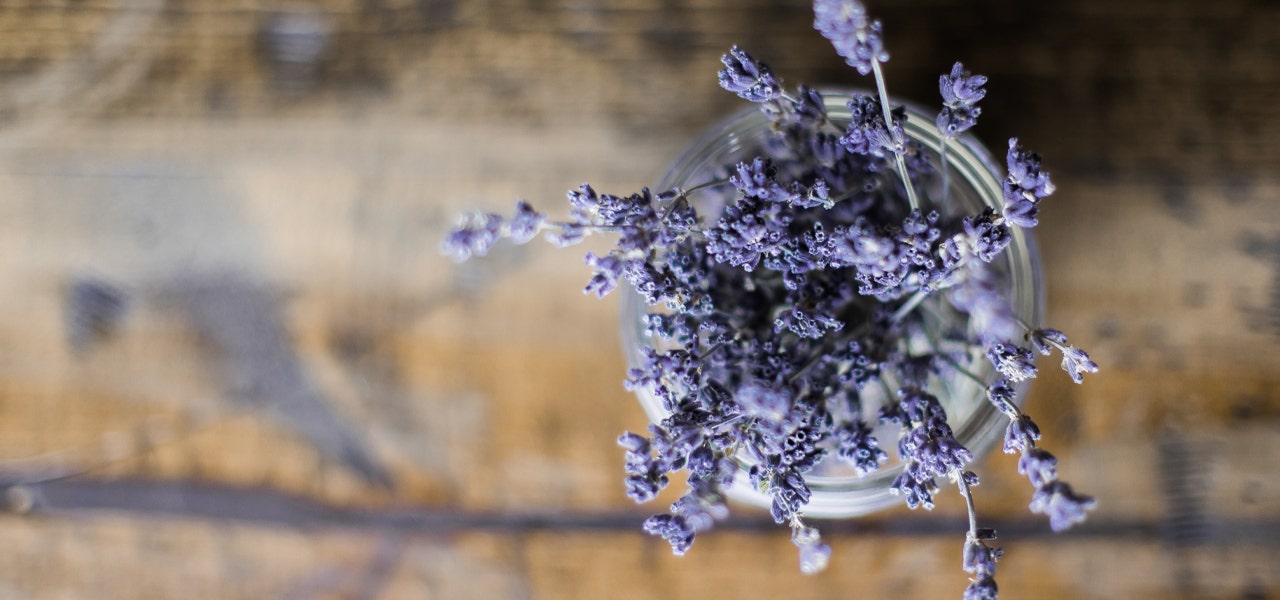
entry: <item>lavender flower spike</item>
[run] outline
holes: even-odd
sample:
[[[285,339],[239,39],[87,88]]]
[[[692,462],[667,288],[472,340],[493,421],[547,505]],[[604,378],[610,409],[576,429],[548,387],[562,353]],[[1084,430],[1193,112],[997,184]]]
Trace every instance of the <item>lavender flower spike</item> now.
[[[1056,532],[1060,532],[1069,528],[1073,525],[1085,520],[1087,511],[1092,509],[1096,506],[1096,502],[1092,497],[1077,495],[1067,483],[1055,480],[1048,483],[1035,492],[1029,507],[1032,512],[1049,516],[1051,529]]]
[[[1054,192],[1055,187],[1049,178],[1049,174],[1041,170],[1041,157],[1038,153],[1024,151],[1016,138],[1010,138],[1007,159],[1008,174],[1003,184],[1003,194],[1005,205],[1003,216],[1011,223],[1017,226],[1027,228],[1037,225],[1038,202]]]
[[[441,248],[442,252],[460,263],[474,256],[484,256],[502,236],[503,220],[501,216],[491,213],[481,213],[477,212],[464,215],[460,223],[451,230],[442,241]]]
[[[1033,354],[1028,350],[1014,344],[997,342],[987,347],[986,355],[999,372],[1012,382],[1018,382],[1036,377],[1036,368]]]
[[[781,86],[765,63],[759,62],[735,45],[731,48],[730,53],[723,56],[721,60],[726,67],[717,73],[721,87],[749,101],[756,102],[765,102],[781,95]]]
[[[547,215],[536,211],[531,205],[523,200],[519,200],[517,204],[515,213],[511,220],[506,224],[506,231],[508,239],[517,244],[523,244],[533,239],[539,232],[547,219]]]
[[[643,527],[646,532],[663,538],[671,544],[673,554],[679,556],[685,554],[694,541],[695,533],[683,517],[677,515],[663,514],[652,516],[644,522]]]
[[[982,75],[972,75],[964,69],[962,63],[956,62],[949,75],[940,75],[939,86],[944,102],[944,107],[937,117],[936,126],[946,137],[954,137],[960,133],[973,127],[982,110],[975,105],[986,93],[982,87],[988,79]]]
[[[1083,372],[1096,373],[1098,370],[1098,365],[1082,350],[1074,346],[1068,346],[1063,349],[1063,358],[1061,366],[1069,375],[1074,383],[1080,384],[1083,380]]]
[[[998,594],[998,587],[993,577],[986,576],[968,585],[963,595],[963,600],[997,600]]]
[[[960,62],[956,62],[953,66],[950,74],[940,76],[940,92],[947,107],[960,105],[973,106],[984,97],[986,92],[982,87],[987,81],[987,77],[982,75],[971,75]]]
[[[890,58],[884,47],[880,20],[870,20],[865,8],[859,0],[814,0],[814,27],[832,43],[837,53],[846,59],[846,62],[864,76],[872,72],[874,62],[885,62]]]
[[[792,542],[799,548],[800,564],[801,571],[806,574],[815,574],[825,569],[829,561],[831,553],[831,547],[827,544],[822,542],[820,534],[817,529],[805,526],[797,519],[793,524]]]
[[[1027,477],[1034,487],[1040,488],[1054,481],[1057,477],[1057,459],[1051,454],[1038,448],[1031,447],[1024,452],[1018,463],[1018,471]]]

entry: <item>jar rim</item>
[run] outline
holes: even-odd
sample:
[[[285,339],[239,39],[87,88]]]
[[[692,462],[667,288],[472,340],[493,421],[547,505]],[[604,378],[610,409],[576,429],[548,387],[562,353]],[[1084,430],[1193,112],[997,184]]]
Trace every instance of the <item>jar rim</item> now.
[[[724,155],[738,155],[740,160],[751,160],[745,153],[761,146],[772,124],[757,106],[735,112],[698,135],[675,159],[655,186],[660,191],[701,183],[692,180],[698,173],[725,166]],[[891,482],[903,470],[899,459],[864,477],[805,474],[813,495],[803,511],[807,517],[838,518],[868,514],[903,502],[889,490]],[[1044,293],[1038,251],[1032,233],[1021,228],[1011,228],[1012,241],[1002,256],[1003,269],[1008,275],[1014,310],[1024,322],[1037,327],[1044,314]],[[1002,171],[988,150],[969,131],[947,140],[946,165],[958,176],[951,184],[962,182],[972,187],[983,204],[1000,210]],[[975,460],[987,452],[1003,434],[1007,418],[985,400],[985,388],[963,376],[958,384],[972,412],[953,428],[957,439],[973,453]],[[645,344],[642,317],[649,309],[636,291],[623,292],[620,313],[624,352],[631,367],[640,366]],[[914,104],[906,103],[907,118],[904,125],[908,137],[929,149],[935,158],[939,155],[944,139],[927,112]],[[738,502],[767,508],[772,499],[752,486],[741,466],[726,494]],[[833,122],[850,114],[845,102],[851,95],[868,92],[856,89],[819,89]],[[638,389],[636,393],[650,421],[656,423],[670,414],[648,390]],[[1020,404],[1028,387],[1025,383],[1015,384],[1016,402]],[[993,375],[990,365],[983,360],[987,380]]]

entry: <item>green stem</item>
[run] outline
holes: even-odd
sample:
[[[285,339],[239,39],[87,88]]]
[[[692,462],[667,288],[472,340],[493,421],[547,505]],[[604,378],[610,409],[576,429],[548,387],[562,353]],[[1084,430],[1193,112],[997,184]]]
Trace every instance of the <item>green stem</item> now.
[[[948,206],[949,192],[949,165],[947,161],[947,153],[949,137],[944,134],[941,140],[940,153],[940,167],[942,171],[942,193],[941,206]]]
[[[955,476],[959,490],[965,500],[968,516],[969,528],[967,536],[975,540],[977,539],[977,521],[976,512],[972,495],[971,489],[965,479],[963,470],[956,470]]]
[[[714,179],[694,186],[690,188],[681,190],[681,196],[685,197],[697,191],[708,188],[725,184],[730,182],[730,178],[726,178]]]
[[[890,108],[886,85],[879,61],[872,60],[872,69],[876,84],[886,126],[891,134],[894,122]],[[895,155],[898,172],[905,188],[910,206],[912,210],[919,210],[920,206],[907,170],[904,157],[902,152],[895,151]]]

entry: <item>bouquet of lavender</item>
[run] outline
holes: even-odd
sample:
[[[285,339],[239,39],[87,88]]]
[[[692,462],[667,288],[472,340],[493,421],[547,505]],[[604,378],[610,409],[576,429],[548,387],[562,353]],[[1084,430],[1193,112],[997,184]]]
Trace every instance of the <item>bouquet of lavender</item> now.
[[[1029,509],[1046,516],[1055,532],[1082,521],[1095,502],[1056,477],[1056,457],[1038,447],[1039,428],[1019,407],[1014,386],[1037,375],[1034,353],[1061,355],[1061,366],[1077,384],[1098,366],[1059,331],[1023,321],[1013,307],[1002,271],[996,266],[1020,228],[1035,227],[1039,204],[1055,190],[1037,155],[1010,139],[1001,197],[993,206],[968,214],[952,205],[947,150],[979,118],[986,79],[957,65],[939,79],[943,105],[935,120],[941,143],[933,150],[905,133],[906,110],[891,105],[879,64],[887,60],[879,21],[871,20],[858,0],[815,0],[815,26],[854,69],[874,78],[876,94],[848,97],[848,116],[832,117],[824,94],[803,85],[787,91],[767,66],[736,47],[722,58],[721,87],[759,105],[772,126],[754,159],[725,165],[695,185],[622,196],[598,193],[587,184],[569,192],[570,219],[556,223],[521,200],[512,216],[468,214],[443,242],[444,251],[459,260],[484,254],[501,238],[521,244],[541,234],[558,246],[571,246],[591,234],[614,234],[617,246],[601,257],[588,252],[586,262],[595,271],[584,292],[604,297],[625,281],[647,302],[643,328],[652,341],[626,379],[627,387],[659,400],[664,416],[644,434],[623,433],[627,494],[640,503],[654,498],[674,471],[687,470],[687,492],[664,513],[647,519],[643,529],[668,541],[677,555],[727,514],[726,491],[739,476],[767,498],[774,521],[790,526],[804,572],[824,569],[831,551],[805,517],[812,476],[837,461],[861,477],[877,471],[890,459],[877,432],[894,431],[900,470],[890,487],[910,508],[931,508],[941,480],[954,483],[968,506],[969,522],[961,563],[973,577],[964,598],[996,598],[994,530],[978,527],[971,490],[979,479],[968,467],[975,455],[958,440],[935,382],[960,377],[978,381],[991,405],[1007,418],[1002,450],[1022,454],[1017,467],[1035,489]]]

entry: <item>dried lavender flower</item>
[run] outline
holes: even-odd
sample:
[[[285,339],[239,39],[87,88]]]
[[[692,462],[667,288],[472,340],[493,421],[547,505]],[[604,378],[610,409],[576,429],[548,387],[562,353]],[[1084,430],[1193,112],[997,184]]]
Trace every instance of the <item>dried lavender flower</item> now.
[[[998,596],[998,587],[993,577],[989,576],[985,576],[971,583],[965,590],[963,596],[963,600],[997,600]]]
[[[939,87],[945,105],[950,106],[962,105],[973,106],[984,97],[986,92],[983,88],[987,81],[987,77],[982,75],[973,75],[965,69],[961,62],[955,62],[949,74],[940,76]]]
[[[793,524],[792,541],[799,549],[800,567],[803,574],[814,574],[820,572],[826,568],[831,555],[831,547],[821,541],[820,532],[815,528],[806,526],[797,521]]]
[[[897,476],[892,483],[890,490],[894,494],[902,496],[906,505],[911,509],[921,507],[931,511],[934,506],[933,495],[937,490],[936,484],[931,480],[927,479],[923,481],[916,479],[911,472],[911,464],[908,464],[908,470]]]
[[[975,536],[970,536],[966,540],[962,555],[962,567],[966,572],[982,576],[993,575],[996,570],[996,563],[1001,554],[1000,548],[992,548],[983,541]]]
[[[1033,354],[1025,348],[1008,342],[997,342],[988,346],[986,350],[986,356],[999,372],[1010,381],[1017,382],[1034,378],[1037,371]]]
[[[1078,384],[1083,382],[1083,373],[1096,373],[1098,370],[1098,366],[1095,362],[1091,360],[1087,353],[1074,346],[1067,346],[1062,350],[1063,358],[1061,365],[1063,370],[1067,371],[1072,381]]]
[[[475,212],[463,216],[458,225],[447,234],[441,245],[442,252],[460,263],[474,256],[485,256],[501,237],[503,224],[502,216],[496,214]]]
[[[1063,531],[1085,520],[1088,511],[1096,507],[1096,502],[1092,497],[1077,495],[1067,483],[1054,480],[1037,489],[1030,504],[1031,512],[1048,516],[1050,520],[1050,526],[1053,531],[1058,532]]]
[[[855,420],[837,429],[836,436],[839,442],[837,453],[840,459],[854,467],[856,474],[864,476],[878,470],[880,466],[888,461],[888,456],[879,446],[879,442],[865,422]]]
[[[540,231],[547,218],[545,214],[537,212],[527,201],[519,200],[517,205],[515,213],[511,220],[506,223],[506,237],[514,243],[523,244],[533,239]]]
[[[721,60],[726,67],[719,72],[719,80],[721,87],[749,101],[756,102],[763,102],[771,100],[781,94],[780,84],[765,64],[755,60],[746,52],[735,45]]]
[[[1034,447],[1034,443],[1040,439],[1040,431],[1037,425],[1025,414],[1020,414],[1012,419],[1007,427],[1003,445],[1003,451],[1010,454],[1022,452]]]
[[[652,516],[644,522],[643,528],[648,533],[661,537],[669,542],[675,555],[683,555],[692,544],[695,538],[695,532],[681,516],[665,514]]]
[[[1034,349],[1041,354],[1046,356],[1050,355],[1054,347],[1060,347],[1067,342],[1067,337],[1063,332],[1053,329],[1042,328],[1033,330],[1027,333],[1027,338],[1031,343]]]
[[[1056,190],[1049,178],[1049,174],[1041,170],[1041,156],[1037,153],[1024,151],[1016,138],[1010,138],[1007,156],[1008,175],[1003,183],[1003,192],[1005,203],[1004,218],[1016,226],[1028,228],[1037,225],[1038,203]]]
[[[1051,454],[1036,447],[1028,447],[1023,453],[1018,463],[1018,472],[1028,478],[1034,487],[1039,488],[1056,479],[1057,475],[1056,469],[1058,460]]]
[[[815,0],[814,5],[814,28],[830,41],[839,55],[845,58],[847,63],[863,75],[869,74],[873,68],[873,62],[885,62],[890,58],[883,45],[882,28],[880,21],[870,19],[863,4],[857,0]]]
[[[936,126],[946,137],[953,137],[973,127],[982,110],[975,104],[984,97],[986,92],[982,87],[988,79],[981,75],[972,75],[963,67],[962,63],[956,62],[949,74],[940,76],[939,88],[945,105],[936,119]]]
[[[1014,402],[1016,395],[1015,391],[1005,379],[999,379],[987,388],[986,394],[991,403],[1004,414],[1012,419],[1016,419],[1021,414]]]
[[[1044,355],[1049,355],[1055,347],[1064,355],[1061,364],[1062,369],[1068,373],[1074,383],[1082,383],[1084,373],[1097,373],[1098,365],[1092,360],[1087,353],[1077,347],[1068,344],[1067,336],[1060,331],[1052,329],[1038,329],[1028,332],[1027,337],[1037,351]]]
[[[865,95],[857,95],[848,101],[847,106],[851,114],[850,121],[843,135],[839,140],[841,144],[848,152],[884,158],[886,152],[892,153],[905,151],[906,136],[903,123],[906,119],[905,109],[899,106],[891,111],[893,118],[892,124],[886,123],[883,108],[879,100],[873,96]]]

